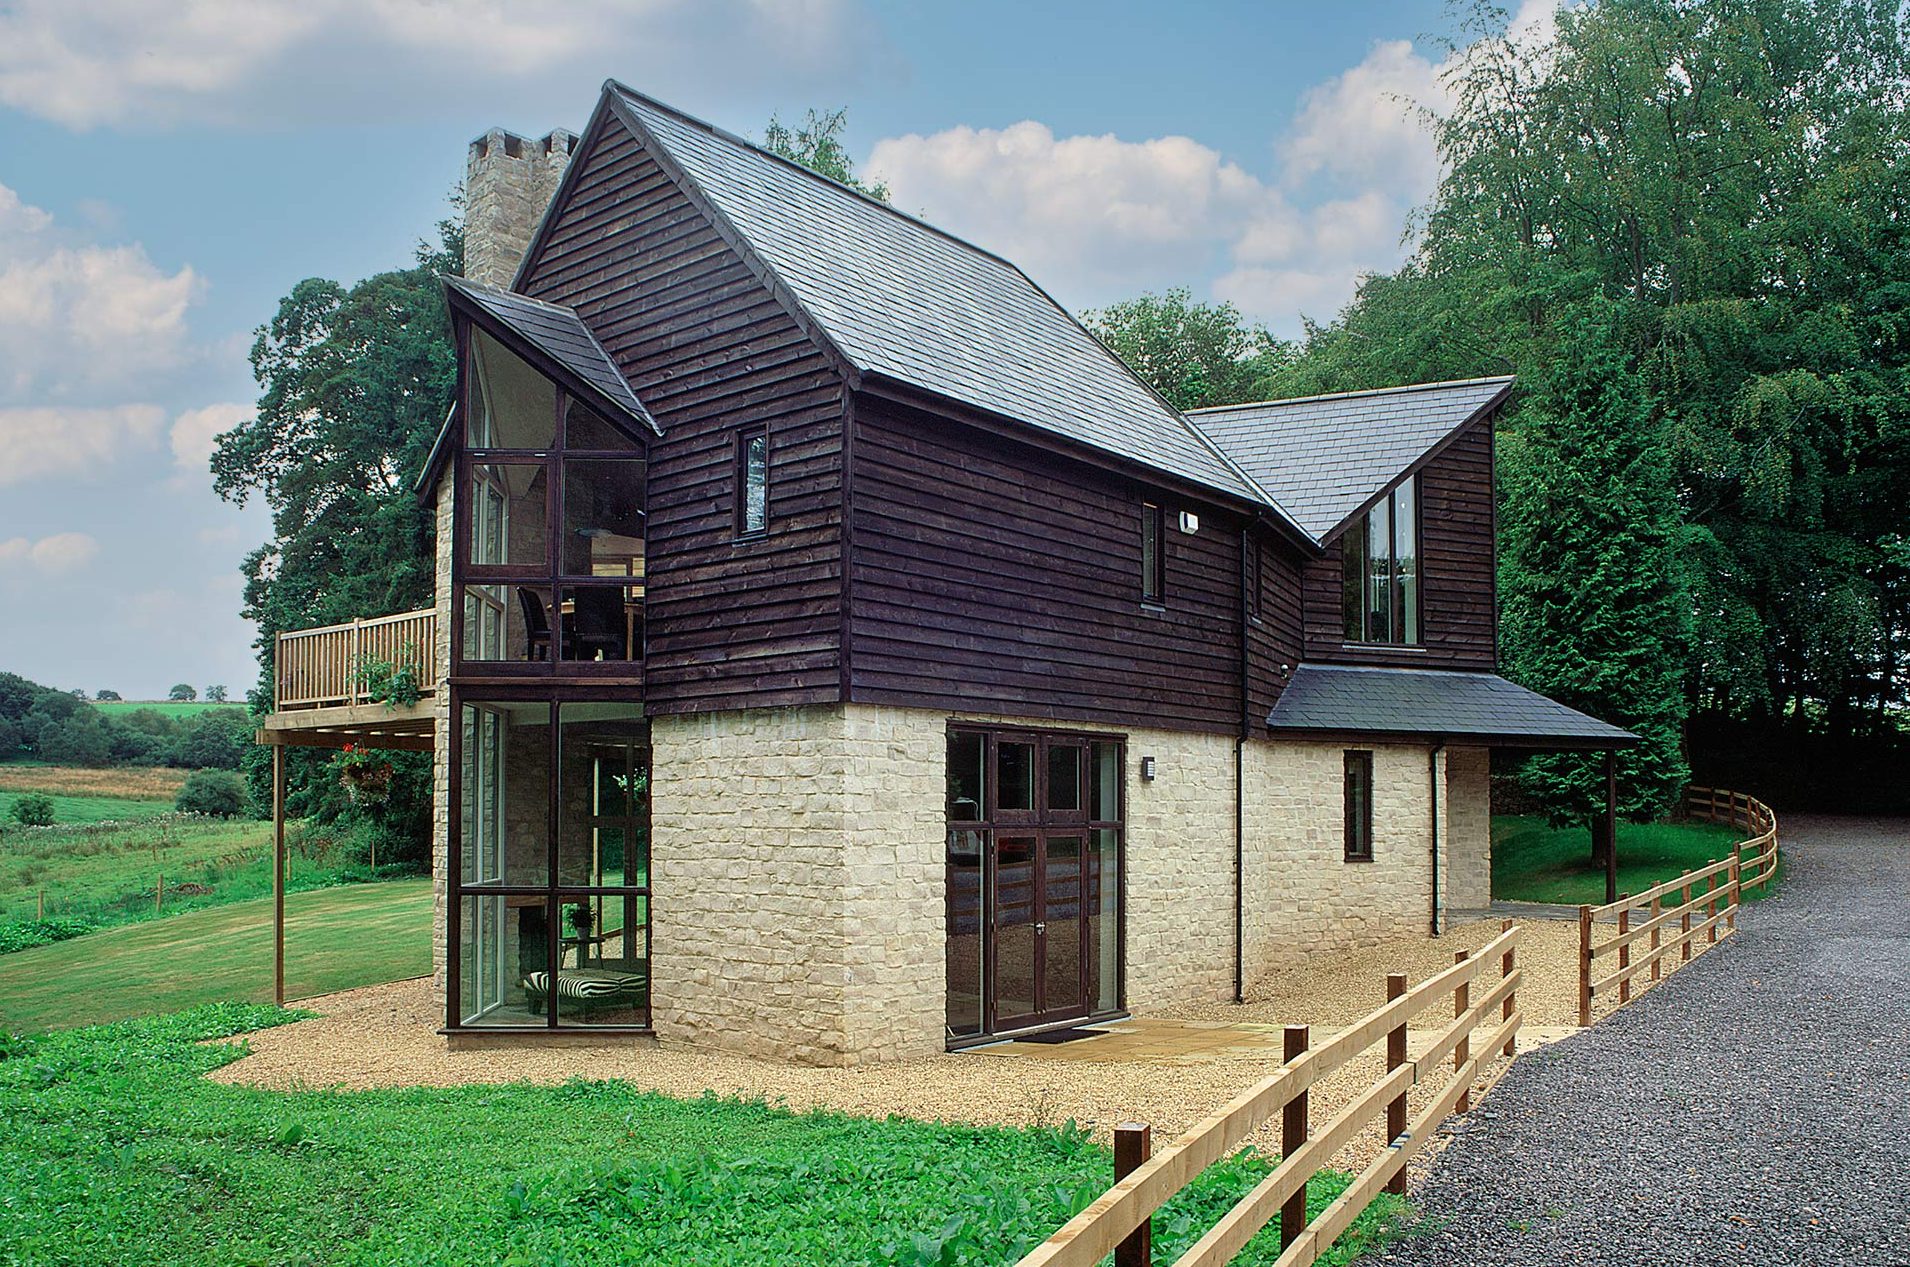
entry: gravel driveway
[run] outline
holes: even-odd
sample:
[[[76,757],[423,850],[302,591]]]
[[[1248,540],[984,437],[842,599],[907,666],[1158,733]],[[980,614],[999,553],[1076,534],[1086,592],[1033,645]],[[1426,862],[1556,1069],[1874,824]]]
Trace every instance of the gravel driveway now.
[[[1741,913],[1738,934],[1594,1028],[1520,1059],[1477,1112],[1452,1124],[1452,1139],[1417,1189],[1426,1222],[1378,1261],[1395,1264],[1910,1264],[1910,820],[1808,818],[1784,819],[1785,874],[1778,895]]]

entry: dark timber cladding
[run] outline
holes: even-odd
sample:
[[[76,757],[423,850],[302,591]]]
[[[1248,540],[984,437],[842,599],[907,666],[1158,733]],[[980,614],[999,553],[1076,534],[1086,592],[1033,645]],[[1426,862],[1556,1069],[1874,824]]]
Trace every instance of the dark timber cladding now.
[[[1354,645],[1345,642],[1340,537],[1329,542],[1325,556],[1306,565],[1303,583],[1307,660],[1489,670],[1496,667],[1493,435],[1490,417],[1473,422],[1420,470],[1423,648]]]
[[[649,462],[646,707],[656,713],[830,701],[840,697],[841,522],[843,386],[838,373],[708,216],[615,115],[601,110],[517,285],[525,293],[577,309],[663,429]],[[733,500],[736,436],[747,425],[767,429],[770,473],[769,531],[757,540],[737,541]]]
[[[855,403],[851,674],[855,700],[1051,719],[1234,732],[1241,727],[1239,561],[1241,521],[1217,507],[1154,491],[1069,459],[995,437],[884,398],[860,394]],[[1140,594],[1140,508],[1144,494],[1167,511],[1165,601],[1157,611],[1143,606]],[[1292,573],[1268,572],[1269,614],[1293,600]],[[1199,532],[1184,534],[1175,525],[1181,508],[1200,514]]]

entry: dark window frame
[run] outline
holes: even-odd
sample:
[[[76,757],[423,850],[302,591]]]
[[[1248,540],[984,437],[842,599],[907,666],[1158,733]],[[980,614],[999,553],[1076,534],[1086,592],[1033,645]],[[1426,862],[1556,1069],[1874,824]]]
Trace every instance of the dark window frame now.
[[[1155,502],[1143,500],[1141,504],[1141,601],[1151,605],[1165,605],[1165,564],[1166,542],[1164,507]]]
[[[1374,763],[1372,750],[1350,749],[1343,752],[1343,790],[1344,862],[1372,862],[1374,857],[1373,823]]]
[[[1249,620],[1257,624],[1262,621],[1262,587],[1263,565],[1261,544],[1250,536],[1243,534],[1243,583],[1246,614]]]
[[[1424,615],[1424,502],[1417,472],[1396,485],[1359,514],[1359,521],[1340,537],[1342,581],[1343,643],[1355,646],[1422,648],[1426,642]],[[1375,546],[1371,532],[1371,514],[1382,505],[1387,508],[1387,540],[1383,543],[1387,569],[1385,615],[1387,628],[1376,632],[1368,624],[1375,611],[1368,600]],[[1402,490],[1409,494],[1412,512],[1413,559],[1410,610],[1398,598],[1402,575],[1397,547],[1399,511]]]
[[[741,428],[737,433],[733,469],[734,507],[734,537],[740,540],[751,540],[765,536],[769,532],[771,492],[769,449],[767,427],[759,423]],[[760,509],[752,505],[750,480],[751,450],[759,441],[762,447],[761,456],[762,473]],[[751,524],[752,509],[759,509],[759,522]]]

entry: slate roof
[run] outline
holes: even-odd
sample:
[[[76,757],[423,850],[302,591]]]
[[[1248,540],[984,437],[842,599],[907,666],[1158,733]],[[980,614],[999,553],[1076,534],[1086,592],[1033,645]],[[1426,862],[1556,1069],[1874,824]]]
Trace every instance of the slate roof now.
[[[656,435],[662,432],[597,339],[573,309],[450,275],[444,282],[493,318],[572,373],[585,385],[591,387]]]
[[[1446,438],[1500,400],[1512,386],[1512,377],[1496,377],[1195,410],[1187,414],[1315,539],[1321,541]]]
[[[1266,721],[1273,730],[1494,740],[1519,745],[1599,748],[1625,746],[1638,742],[1638,737],[1490,673],[1304,664],[1298,668]]]
[[[857,370],[921,388],[1260,505],[1270,502],[1205,435],[1143,384],[1053,299],[1010,262],[613,82],[606,86],[614,105],[655,139],[787,288],[825,336]]]

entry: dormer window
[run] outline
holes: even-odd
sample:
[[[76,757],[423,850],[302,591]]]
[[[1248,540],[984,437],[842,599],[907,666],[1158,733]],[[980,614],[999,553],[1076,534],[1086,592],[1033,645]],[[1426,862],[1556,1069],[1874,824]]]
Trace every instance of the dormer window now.
[[[1415,645],[1421,642],[1419,567],[1419,501],[1416,475],[1379,500],[1342,538],[1345,638],[1348,643]]]

